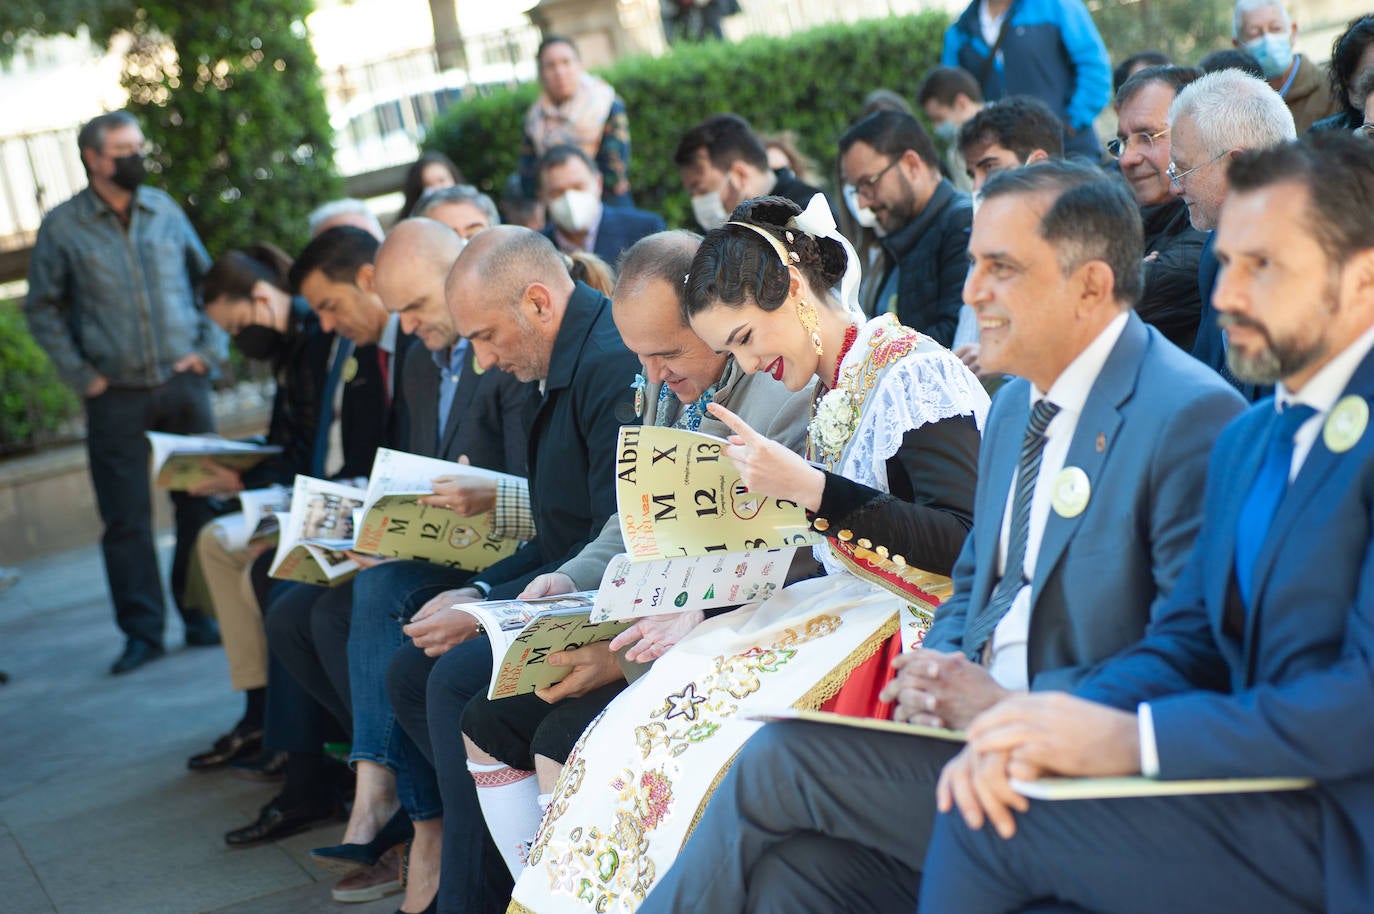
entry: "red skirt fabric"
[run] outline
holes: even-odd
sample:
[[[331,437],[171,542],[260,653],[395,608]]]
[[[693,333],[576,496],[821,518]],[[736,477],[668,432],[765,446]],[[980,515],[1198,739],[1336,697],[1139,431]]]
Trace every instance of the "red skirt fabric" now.
[[[823,704],[819,710],[858,717],[881,719],[891,719],[893,703],[880,701],[878,695],[892,677],[890,667],[892,660],[902,652],[900,631],[887,639],[879,649],[850,675],[838,693]]]

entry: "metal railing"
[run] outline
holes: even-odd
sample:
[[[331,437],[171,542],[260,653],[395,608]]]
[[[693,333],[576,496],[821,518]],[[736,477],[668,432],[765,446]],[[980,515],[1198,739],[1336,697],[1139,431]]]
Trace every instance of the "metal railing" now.
[[[78,126],[67,128],[22,134],[0,138],[0,251],[18,250],[31,245],[44,214],[55,205],[70,197],[87,184],[76,141]]]

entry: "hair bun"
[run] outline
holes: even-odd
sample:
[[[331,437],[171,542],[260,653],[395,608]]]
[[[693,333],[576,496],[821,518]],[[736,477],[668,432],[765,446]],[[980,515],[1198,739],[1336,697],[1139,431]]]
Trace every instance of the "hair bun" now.
[[[773,230],[780,234],[784,229],[789,220],[802,213],[802,209],[793,201],[787,198],[778,196],[764,196],[747,200],[738,205],[730,216],[731,221],[746,222]]]

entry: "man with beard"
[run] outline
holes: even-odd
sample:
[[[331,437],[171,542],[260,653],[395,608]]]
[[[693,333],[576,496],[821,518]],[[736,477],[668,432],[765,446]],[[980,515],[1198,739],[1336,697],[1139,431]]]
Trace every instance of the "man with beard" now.
[[[1242,380],[1276,385],[1276,396],[1258,404],[1223,431],[1211,461],[1195,550],[1158,622],[1144,641],[1110,661],[1071,695],[1043,694],[1006,701],[971,722],[967,747],[941,774],[939,818],[926,863],[921,910],[973,914],[1031,909],[1120,911],[1221,910],[1280,912],[1365,910],[1374,892],[1368,849],[1374,845],[1374,734],[1374,604],[1370,600],[1374,443],[1368,421],[1374,378],[1374,148],[1349,134],[1325,131],[1293,144],[1236,155],[1214,245],[1222,267],[1214,299],[1228,338],[1230,367]],[[1285,776],[1311,779],[1309,790],[1031,803],[1011,789],[1008,778],[1132,776],[1169,780]]]
[[[851,127],[840,139],[841,172],[844,182],[853,187],[860,206],[869,207],[885,234],[882,240],[883,264],[860,294],[867,314],[895,313],[902,324],[922,332],[948,347],[952,344],[962,302],[961,293],[967,269],[967,247],[972,215],[971,200],[942,177],[937,153],[931,138],[912,115],[893,111],[879,111]]]

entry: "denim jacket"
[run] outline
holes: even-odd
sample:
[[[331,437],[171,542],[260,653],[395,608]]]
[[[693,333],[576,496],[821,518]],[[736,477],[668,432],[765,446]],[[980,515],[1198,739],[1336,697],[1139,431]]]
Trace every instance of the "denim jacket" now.
[[[100,374],[114,387],[144,389],[158,386],[172,377],[174,364],[187,354],[199,353],[213,375],[228,357],[226,336],[207,318],[200,303],[200,284],[211,260],[184,212],[165,192],[141,186],[135,194],[127,231],[112,208],[89,187],[52,210],[42,222],[30,260],[26,314],[32,335],[50,356],[62,379],[80,393]]]

